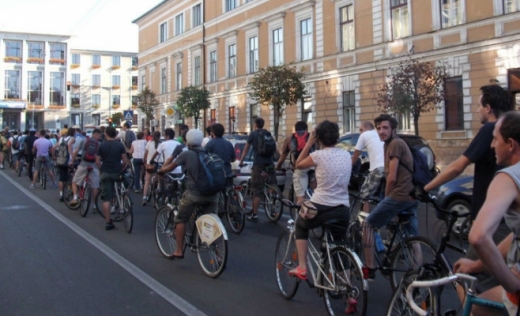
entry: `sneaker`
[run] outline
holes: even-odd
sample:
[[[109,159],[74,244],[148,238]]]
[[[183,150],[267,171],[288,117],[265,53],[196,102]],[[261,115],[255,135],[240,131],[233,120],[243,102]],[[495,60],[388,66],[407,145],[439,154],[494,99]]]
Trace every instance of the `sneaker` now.
[[[252,214],[247,216],[247,220],[255,222],[259,221],[258,220],[258,215],[256,214]]]
[[[33,185],[32,183],[29,188],[32,189],[36,188],[35,187],[34,183]]]
[[[62,195],[59,200],[59,202],[64,202],[64,198]]]
[[[106,223],[105,229],[108,231],[109,230],[111,230],[115,228],[115,224],[114,226],[113,222],[110,222]]]
[[[53,182],[52,186],[55,188],[58,187],[57,183]]]
[[[135,192],[133,193],[139,193],[141,191],[137,189],[133,191]]]
[[[74,199],[69,203],[71,207],[74,207],[80,202],[76,199]]]
[[[3,170],[4,168],[3,164],[0,164],[0,170]]]
[[[376,269],[367,267],[368,266],[363,266],[362,269],[363,274],[363,278],[369,281],[373,281],[375,278],[376,273]]]

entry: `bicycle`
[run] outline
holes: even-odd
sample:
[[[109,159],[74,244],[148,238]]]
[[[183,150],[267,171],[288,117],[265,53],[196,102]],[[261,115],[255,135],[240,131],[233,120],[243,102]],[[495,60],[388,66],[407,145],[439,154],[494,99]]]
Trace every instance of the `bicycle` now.
[[[49,159],[49,157],[45,156],[41,156],[39,157],[41,162],[40,164],[39,177],[39,181],[41,186],[44,190],[46,189],[47,181],[47,172],[48,174],[49,170],[47,167],[47,159]],[[51,168],[50,170],[52,170],[52,159],[51,162]]]
[[[271,176],[267,170],[263,170],[261,174],[264,184],[263,192],[260,203],[263,207],[267,217],[271,222],[275,223],[281,218],[283,211],[283,205],[280,201],[282,196],[282,192],[276,184],[270,184],[268,183],[271,177]],[[244,205],[244,210],[250,210],[244,213],[247,215],[252,213],[252,208],[253,192],[251,186],[251,177],[247,181],[243,181],[240,185],[242,188],[242,192],[243,196],[246,201]],[[251,202],[250,206],[247,202],[246,198],[250,199]]]
[[[81,186],[78,186],[79,192],[78,191],[78,196],[80,208],[80,215],[85,218],[87,214],[91,203],[92,197],[92,188],[89,182],[90,176],[93,170],[93,166],[87,166],[87,173],[84,178]]]
[[[68,174],[69,172],[68,179],[70,179],[66,181],[63,186],[63,196],[64,204],[71,210],[78,210],[81,206],[79,203],[75,205],[71,205],[71,201],[72,201],[74,196],[72,188],[72,180],[74,176],[74,174],[77,168],[78,164],[73,164],[73,166],[69,166],[68,169]]]
[[[196,210],[186,224],[184,241],[183,256],[188,246],[191,251],[196,253],[199,264],[203,272],[208,276],[212,278],[218,277],[226,268],[228,252],[228,247],[227,243],[228,239],[227,233],[219,217],[214,214],[210,214],[202,215],[202,205],[197,205]],[[155,223],[155,240],[161,254],[166,258],[173,259],[173,254],[177,249],[174,218],[178,213],[178,206],[169,203],[156,214]]]
[[[25,168],[26,164],[26,160],[25,155],[21,155],[19,158],[19,161],[18,170],[16,170],[18,177],[21,177],[21,175],[23,171]]]
[[[386,226],[386,236],[384,246],[378,252],[378,246],[374,247],[374,256],[377,270],[380,270],[384,277],[388,277],[393,291],[397,288],[402,277],[409,271],[415,270],[424,262],[432,261],[436,253],[436,248],[434,243],[425,237],[419,236],[408,236],[404,229],[404,225],[408,223],[411,214],[399,214],[396,219],[389,222]],[[359,255],[364,252],[363,237],[363,231],[367,229],[365,220],[369,213],[361,212],[362,206],[358,206],[359,195],[350,194],[351,206],[350,220],[346,235],[347,243],[347,247]],[[379,198],[375,197],[364,199],[365,202],[379,204]],[[377,235],[384,231],[374,231],[374,236],[369,242],[369,246],[374,245],[374,239],[378,239]],[[364,276],[368,277],[368,270]]]
[[[128,178],[128,172],[122,171],[119,175],[117,180],[114,183],[115,195],[110,202],[110,218],[112,222],[124,222],[125,229],[127,233],[131,233],[133,228],[133,203],[127,191],[128,186],[132,182]],[[101,190],[99,190],[94,201],[95,208],[100,216],[105,220],[105,215],[102,207],[99,207],[99,201]]]
[[[225,215],[230,228],[232,232],[236,234],[240,234],[244,230],[246,217],[244,210],[244,199],[241,192],[242,188],[240,185],[236,186],[232,185],[226,188],[225,193],[219,191],[218,214],[221,215]]]
[[[310,287],[316,289],[319,296],[323,296],[328,315],[340,315],[356,312],[361,315],[366,315],[368,288],[367,281],[363,278],[362,265],[358,256],[344,245],[344,229],[343,222],[329,221],[322,224],[324,232],[319,252],[309,239],[308,246],[308,268],[309,272],[307,282]],[[294,297],[301,281],[299,278],[289,275],[289,271],[298,266],[298,256],[295,243],[295,219],[288,219],[287,228],[282,231],[277,241],[275,253],[275,271],[277,283],[282,296],[287,299]],[[281,200],[284,206],[298,210],[299,206],[288,200]]]

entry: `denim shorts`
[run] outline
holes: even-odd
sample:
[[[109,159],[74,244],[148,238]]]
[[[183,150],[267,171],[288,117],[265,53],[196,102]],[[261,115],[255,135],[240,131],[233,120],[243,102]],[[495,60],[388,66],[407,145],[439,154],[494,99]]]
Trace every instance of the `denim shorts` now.
[[[414,236],[418,235],[418,227],[417,210],[419,202],[410,200],[404,201],[398,201],[388,196],[379,203],[375,209],[371,211],[369,215],[366,219],[370,226],[378,229],[385,226],[397,215],[407,217],[407,223],[403,226],[405,233],[409,236]]]

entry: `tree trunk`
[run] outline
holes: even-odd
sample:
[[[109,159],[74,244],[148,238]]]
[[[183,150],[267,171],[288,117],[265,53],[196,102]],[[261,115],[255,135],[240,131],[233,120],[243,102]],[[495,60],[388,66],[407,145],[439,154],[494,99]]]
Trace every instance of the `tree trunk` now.
[[[280,114],[280,110],[279,112],[280,105],[278,104],[273,104],[273,110],[274,136],[276,143],[278,140],[278,133]]]
[[[415,135],[418,136],[419,136],[419,115],[415,113],[414,114],[414,123]]]

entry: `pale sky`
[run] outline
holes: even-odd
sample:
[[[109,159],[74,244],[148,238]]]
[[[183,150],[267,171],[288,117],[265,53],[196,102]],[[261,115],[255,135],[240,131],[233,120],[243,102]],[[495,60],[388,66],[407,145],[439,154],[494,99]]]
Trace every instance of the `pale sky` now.
[[[68,35],[72,35],[73,40],[69,48],[129,52],[138,52],[138,27],[132,21],[148,11],[163,0],[0,0],[0,31],[34,33]]]

